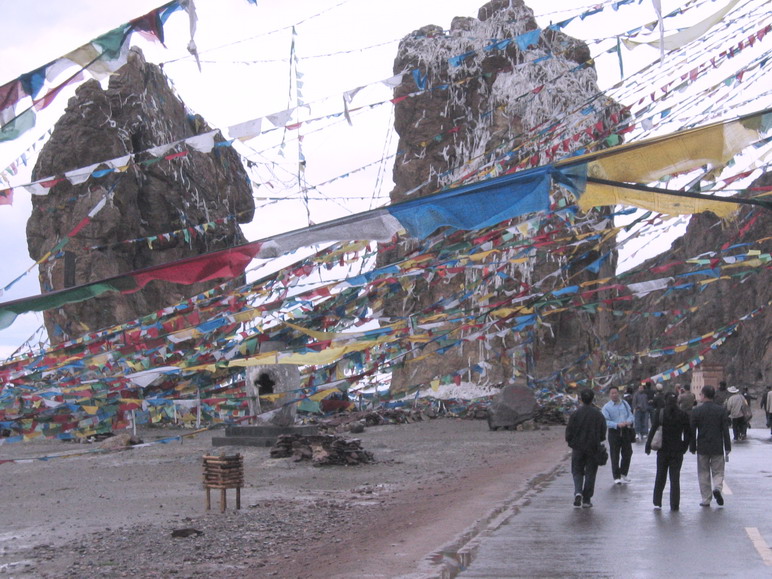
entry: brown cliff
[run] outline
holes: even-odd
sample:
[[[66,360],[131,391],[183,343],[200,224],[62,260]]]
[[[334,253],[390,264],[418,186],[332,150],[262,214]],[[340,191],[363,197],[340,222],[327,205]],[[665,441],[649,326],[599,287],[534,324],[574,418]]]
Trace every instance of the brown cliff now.
[[[159,160],[145,150],[211,131],[202,117],[190,114],[170,86],[159,67],[145,62],[141,52],[132,48],[127,64],[111,77],[107,91],[92,79],[78,89],[40,154],[33,171],[33,179],[62,175],[66,172],[130,154],[135,156],[127,170],[77,184],[64,180],[53,187],[47,196],[33,197],[33,213],[27,225],[28,251],[36,262],[65,238],[111,190],[107,203],[64,247],[65,253],[40,265],[41,290],[45,292],[78,285],[246,242],[238,224],[250,222],[255,212],[250,183],[237,154],[229,147],[218,147],[206,154],[179,145],[166,154],[185,150],[186,156],[170,160]],[[126,295],[111,295],[45,312],[45,323],[53,345],[86,332],[132,320],[215,286],[215,282],[187,286],[154,281],[138,293]],[[182,230],[217,221],[204,232]],[[144,239],[172,232],[180,233],[156,239]]]
[[[668,291],[655,291],[633,302],[632,312],[618,319],[616,333],[608,336],[608,348],[622,356],[655,348],[666,348],[704,337],[704,341],[678,353],[656,357],[638,357],[629,376],[633,378],[646,377],[675,368],[705,351],[703,364],[722,365],[727,382],[759,392],[772,375],[772,310],[768,305],[772,299],[769,261],[754,261],[754,251],[769,255],[772,250],[772,212],[763,208],[744,206],[734,217],[722,221],[709,213],[695,215],[691,218],[685,234],[674,242],[670,250],[640,265],[635,274],[623,279],[626,284],[655,279],[672,278]],[[713,349],[708,346],[717,339],[716,332],[738,324],[721,346]],[[768,172],[756,180],[750,188],[770,187],[772,176]],[[669,381],[676,384],[689,383],[693,373],[688,372]],[[655,312],[665,312],[664,316],[651,314]]]
[[[391,194],[392,203],[433,193],[469,174],[501,175],[525,163],[543,165],[580,148],[597,149],[620,118],[621,107],[600,94],[587,45],[554,30],[539,31],[531,10],[520,0],[494,0],[481,7],[477,18],[455,18],[446,34],[440,26],[425,26],[402,40],[394,66],[394,73],[408,72],[395,90],[395,126],[400,138],[393,174],[395,187]],[[533,332],[527,346],[514,334],[487,338],[484,349],[470,342],[411,364],[410,358],[393,372],[392,387],[399,390],[481,364],[487,367],[484,375],[469,378],[492,384],[508,383],[527,372],[534,376],[546,376],[559,370],[568,358],[579,358],[596,338],[608,332],[608,315],[572,311],[550,317],[549,326]],[[431,284],[421,278],[410,282],[404,293],[384,308],[390,317],[418,317],[441,298],[461,293],[465,286],[475,286],[480,293],[504,296],[553,272],[561,258],[542,253],[536,262],[525,266],[513,265],[501,273],[509,282],[495,278],[479,287],[476,270],[471,269],[442,284]],[[577,271],[599,256],[590,251],[568,275],[575,282],[613,275],[617,254],[612,253],[597,273]],[[419,246],[414,240],[406,240],[381,255],[381,264],[398,260]],[[547,219],[539,226],[542,234],[561,230],[561,222]],[[560,128],[534,140],[533,135],[560,121]],[[514,257],[518,249],[497,256],[500,263]],[[532,44],[525,40],[528,33],[535,34]],[[429,345],[420,351],[424,355],[435,347]],[[555,190],[552,197],[560,199],[563,194]]]

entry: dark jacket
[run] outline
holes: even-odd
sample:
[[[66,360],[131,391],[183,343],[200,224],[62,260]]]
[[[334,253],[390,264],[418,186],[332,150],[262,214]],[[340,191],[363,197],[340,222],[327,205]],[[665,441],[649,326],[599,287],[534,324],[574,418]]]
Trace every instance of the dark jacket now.
[[[670,414],[666,409],[658,410],[654,415],[651,428],[646,442],[645,451],[648,454],[651,450],[651,442],[658,426],[662,425],[662,447],[657,451],[659,452],[671,455],[684,454],[689,448],[692,434],[689,415],[685,412],[677,408]],[[660,416],[662,416],[662,422],[660,422]]]
[[[731,451],[731,440],[729,432],[730,419],[725,408],[709,400],[694,408],[691,414],[691,423],[692,437],[690,443],[690,451],[709,456],[720,455]]]
[[[570,416],[565,434],[565,438],[568,444],[572,449],[584,451],[590,453],[595,453],[602,441],[606,439],[606,421],[602,413],[597,407],[590,405],[582,404],[580,408]]]
[[[723,406],[728,398],[732,395],[726,390],[722,390],[720,389],[715,392],[714,401],[718,406]]]
[[[692,392],[687,390],[680,394],[678,398],[678,405],[681,410],[690,413],[696,404],[696,397]]]

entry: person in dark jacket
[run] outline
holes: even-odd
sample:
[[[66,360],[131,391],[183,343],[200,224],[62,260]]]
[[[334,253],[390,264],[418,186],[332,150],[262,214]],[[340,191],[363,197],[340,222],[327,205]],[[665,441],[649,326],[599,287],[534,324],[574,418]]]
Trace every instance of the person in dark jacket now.
[[[721,406],[725,405],[726,400],[732,395],[728,391],[728,387],[726,381],[720,381],[718,391],[715,391],[714,400],[715,403]]]
[[[645,390],[644,384],[640,383],[638,389],[633,396],[633,402],[631,406],[633,410],[635,418],[635,427],[638,442],[642,442],[648,434],[649,430],[648,397]]]
[[[664,408],[664,398],[665,394],[663,390],[663,383],[657,383],[655,387],[655,393],[652,399],[652,403],[655,412],[659,411],[660,409]],[[652,415],[652,421],[653,419],[653,413]]]
[[[695,395],[691,391],[691,385],[687,383],[683,385],[683,390],[678,397],[678,405],[680,409],[688,414],[690,414],[696,404],[696,399]]]
[[[632,410],[633,406],[633,398],[635,391],[633,385],[629,385],[625,387],[625,392],[622,398],[630,407]]]
[[[684,455],[689,448],[691,433],[689,415],[678,407],[678,397],[674,392],[668,392],[664,398],[664,407],[655,414],[653,423],[646,442],[645,451],[647,455],[651,452],[651,443],[657,428],[662,425],[662,446],[657,452],[657,468],[653,496],[654,510],[661,510],[663,493],[669,474],[670,484],[670,511],[678,511],[680,506],[680,473]]]
[[[723,507],[724,499],[722,495],[725,463],[731,450],[731,440],[729,432],[729,416],[724,406],[716,404],[714,400],[715,392],[712,386],[703,386],[700,396],[703,402],[693,410],[691,416],[691,424],[692,436],[690,442],[690,452],[698,454],[698,478],[702,500],[699,506],[710,507],[711,499],[715,498],[718,505]]]
[[[653,383],[649,381],[645,385],[645,392],[648,400],[647,409],[649,419],[648,420],[648,424],[650,425],[653,419],[653,415],[656,409],[654,401],[654,398],[656,394]],[[647,436],[649,429],[647,429],[643,437]]]
[[[772,386],[767,386],[765,391],[761,397],[760,408],[765,411],[766,415],[766,424],[769,429],[770,427],[770,436],[772,436]]]
[[[591,389],[585,389],[580,393],[581,407],[570,416],[564,437],[572,451],[571,467],[574,483],[574,507],[592,508],[591,499],[594,493],[595,481],[598,467],[597,456],[600,445],[606,438],[606,422],[600,410],[593,405],[594,393]]]

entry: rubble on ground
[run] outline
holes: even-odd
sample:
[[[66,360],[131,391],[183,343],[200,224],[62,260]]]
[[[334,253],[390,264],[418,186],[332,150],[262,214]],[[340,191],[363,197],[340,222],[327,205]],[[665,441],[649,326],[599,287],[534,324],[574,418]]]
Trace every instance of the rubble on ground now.
[[[276,443],[270,452],[271,458],[279,458],[294,457],[296,462],[303,460],[311,460],[315,466],[336,465],[343,465],[347,466],[359,464],[370,463],[374,461],[373,454],[362,449],[360,440],[356,439],[348,440],[338,435],[313,435],[285,434],[279,436]]]

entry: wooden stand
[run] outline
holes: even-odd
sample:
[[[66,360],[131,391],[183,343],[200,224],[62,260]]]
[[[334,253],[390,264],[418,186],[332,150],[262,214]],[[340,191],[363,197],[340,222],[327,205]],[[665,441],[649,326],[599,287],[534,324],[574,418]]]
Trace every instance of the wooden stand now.
[[[240,510],[240,491],[243,486],[243,458],[241,454],[215,456],[207,455],[203,456],[204,476],[204,487],[206,491],[206,509],[211,510],[211,489],[220,489],[220,511],[224,512],[227,504],[226,489],[236,488],[236,508]]]

